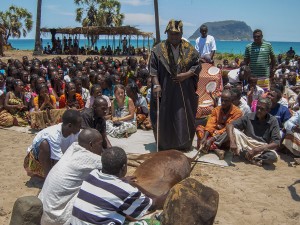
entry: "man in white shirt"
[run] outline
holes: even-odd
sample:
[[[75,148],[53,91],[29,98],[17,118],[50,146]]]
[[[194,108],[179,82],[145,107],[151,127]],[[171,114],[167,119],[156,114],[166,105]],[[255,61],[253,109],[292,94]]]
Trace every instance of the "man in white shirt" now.
[[[232,102],[235,106],[240,107],[238,108],[242,111],[243,115],[243,116],[249,113],[251,113],[251,110],[246,101],[241,97],[242,95],[241,91],[236,88],[232,88],[234,89],[231,89],[232,95]]]
[[[282,76],[284,77],[289,74],[290,70],[286,68],[286,66],[284,62],[281,66],[281,68],[277,69],[275,72],[275,76],[278,77]]]
[[[199,52],[201,61],[205,63],[213,63],[213,59],[216,49],[217,51],[215,40],[213,36],[209,35],[208,34],[208,30],[207,26],[203,24],[203,25],[200,26],[200,31],[201,35],[200,37],[196,39],[195,49]]]
[[[37,175],[41,177],[46,177],[50,170],[61,157],[73,142],[77,141],[78,136],[81,126],[81,116],[79,111],[75,110],[66,110],[62,117],[62,123],[52,126],[40,131],[36,136],[33,141],[32,145],[28,149],[28,155],[31,154],[34,159],[30,158],[34,161],[37,161],[37,165],[42,168],[37,170],[33,170],[37,168],[29,168],[32,163],[28,163],[28,167],[24,164],[26,171],[31,170],[32,175]],[[37,174],[34,173],[37,172]]]
[[[60,160],[50,171],[45,181],[42,189],[38,197],[43,202],[43,215],[41,221],[41,225],[57,225],[70,224],[70,219],[72,212],[74,201],[81,186],[83,181],[93,169],[101,169],[102,167],[101,158],[102,150],[102,136],[96,129],[88,128],[81,131],[78,137],[78,142],[74,142],[67,150]]]

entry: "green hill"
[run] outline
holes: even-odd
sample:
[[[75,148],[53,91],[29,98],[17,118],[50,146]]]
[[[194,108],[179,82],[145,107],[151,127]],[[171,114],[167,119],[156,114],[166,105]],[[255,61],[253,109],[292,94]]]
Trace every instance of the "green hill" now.
[[[208,22],[204,24],[207,25],[208,29],[208,34],[213,36],[217,40],[235,40],[240,41],[238,40],[243,40],[247,41],[252,40],[252,31],[251,27],[246,24],[247,23],[241,21],[227,20],[228,21]],[[198,38],[200,36],[199,27],[193,34],[193,35],[189,37],[190,40],[194,40]]]

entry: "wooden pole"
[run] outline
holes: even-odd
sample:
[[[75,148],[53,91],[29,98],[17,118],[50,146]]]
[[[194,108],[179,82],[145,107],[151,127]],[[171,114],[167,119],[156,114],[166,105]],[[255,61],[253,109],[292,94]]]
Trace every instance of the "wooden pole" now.
[[[160,42],[161,41],[160,36],[159,20],[158,4],[158,0],[154,0],[154,4],[155,16],[155,20],[156,36],[156,42],[155,44]]]
[[[37,10],[36,25],[36,29],[35,42],[35,46],[34,50],[33,55],[42,55],[43,51],[43,49],[41,49],[41,43],[40,34],[41,18],[41,12],[42,0],[37,0]]]

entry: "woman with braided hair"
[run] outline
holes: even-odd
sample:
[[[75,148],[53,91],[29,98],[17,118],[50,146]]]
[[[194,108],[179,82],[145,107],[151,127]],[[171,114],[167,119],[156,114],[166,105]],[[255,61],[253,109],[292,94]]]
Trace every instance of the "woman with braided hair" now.
[[[28,106],[25,100],[24,91],[24,85],[22,81],[18,79],[14,81],[13,90],[8,92],[6,95],[4,103],[4,108],[0,113],[0,126],[8,127],[13,126],[24,126],[28,125]]]

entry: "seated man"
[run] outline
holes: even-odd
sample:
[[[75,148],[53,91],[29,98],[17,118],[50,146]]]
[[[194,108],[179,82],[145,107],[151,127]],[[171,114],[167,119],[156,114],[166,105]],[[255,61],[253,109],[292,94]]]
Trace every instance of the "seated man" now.
[[[271,108],[272,102],[267,98],[259,98],[257,104],[257,108],[256,112],[250,113],[227,125],[227,134],[230,141],[230,148],[232,152],[236,155],[240,155],[240,153],[246,153],[245,158],[254,164],[261,166],[264,163],[268,163],[270,164],[276,162],[278,158],[278,156],[275,150],[279,147],[280,141],[280,135],[279,126],[277,121],[275,117],[269,114]]]
[[[245,115],[252,112],[251,111],[251,110],[247,103],[242,97],[242,93],[239,89],[235,88],[231,89],[233,95],[232,98],[233,98],[232,103],[236,106],[242,111],[243,115]]]
[[[251,108],[255,107],[256,102],[259,97],[260,96],[264,94],[264,90],[260,87],[257,85],[258,79],[255,75],[251,74],[249,78],[248,79],[248,83],[244,88],[247,94],[247,98],[246,99],[248,104]]]
[[[286,129],[286,134],[285,139],[284,139],[282,144],[295,156],[298,157],[300,157],[300,110],[298,110],[284,125],[285,131]],[[298,105],[300,102],[300,96],[299,94],[297,101],[298,99]]]
[[[82,118],[82,122],[81,126],[83,129],[88,128],[93,128],[99,131],[99,132],[102,136],[102,141],[103,139],[102,146],[103,148],[107,148],[111,147],[111,144],[107,137],[106,132],[106,121],[104,117],[107,113],[108,107],[107,101],[102,97],[96,97],[93,103],[92,108],[85,108],[81,113]]]
[[[93,169],[101,169],[102,167],[101,159],[102,149],[102,136],[97,130],[89,128],[81,131],[78,137],[78,142],[73,143],[67,150],[56,165],[50,171],[45,181],[42,189],[38,197],[43,202],[43,215],[41,221],[41,225],[47,224],[48,225],[52,224],[57,225],[70,224],[70,219],[73,207],[73,203],[83,181]]]
[[[237,119],[242,116],[241,110],[236,106],[232,104],[232,92],[228,90],[223,90],[221,97],[221,105],[213,109],[211,114],[205,127],[199,125],[196,130],[198,139],[197,148],[201,147],[201,151],[205,152],[206,154],[209,150],[213,150],[218,155],[220,159],[224,159],[225,150],[218,149],[227,141],[227,136],[225,132],[226,130],[226,125]]]
[[[127,157],[125,151],[118,147],[114,147],[103,151],[101,160],[102,162],[102,170],[94,169],[89,175],[83,183],[76,199],[75,200],[71,220],[71,225],[102,224],[112,224],[119,225],[124,224],[125,218],[130,219],[139,219],[149,210],[162,206],[167,195],[158,196],[160,197],[153,196],[135,183],[128,179],[127,182],[121,179],[127,174]]]
[[[32,145],[28,149],[29,152],[24,161],[24,166],[27,171],[28,175],[36,175],[45,178],[51,169],[55,164],[61,158],[63,154],[73,142],[77,140],[81,125],[81,119],[80,112],[76,110],[66,110],[62,116],[62,123],[46,128],[42,130],[38,133],[34,139]]]
[[[267,97],[271,100],[272,104],[271,107],[270,114],[276,117],[280,128],[282,131],[284,123],[291,117],[290,110],[289,112],[288,108],[278,103],[278,101],[282,98],[282,94],[280,90],[275,88],[268,93]],[[282,134],[281,137],[283,134],[282,132]]]

